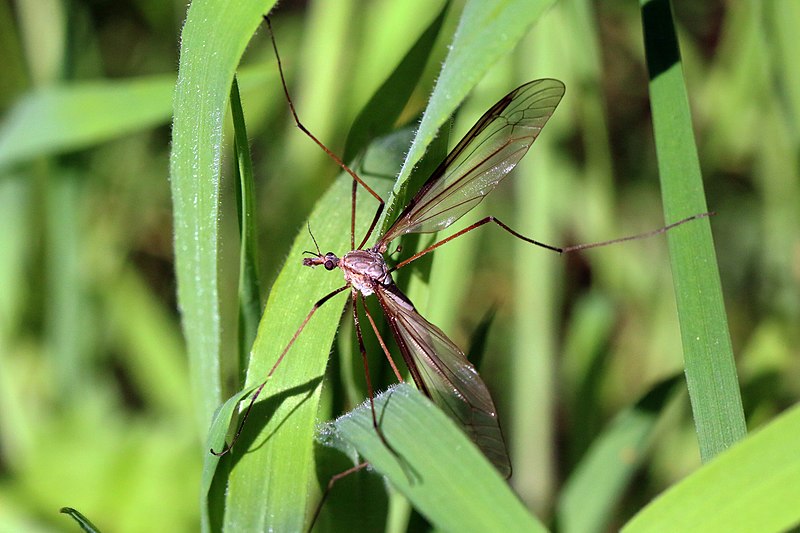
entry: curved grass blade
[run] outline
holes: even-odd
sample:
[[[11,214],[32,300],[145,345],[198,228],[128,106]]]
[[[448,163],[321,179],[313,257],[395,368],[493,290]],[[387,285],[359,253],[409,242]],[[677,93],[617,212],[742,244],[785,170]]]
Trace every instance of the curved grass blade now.
[[[513,49],[525,33],[554,2],[554,0],[506,0],[494,2],[486,2],[482,0],[470,0],[464,8],[448,54],[412,145],[409,150],[391,197],[387,201],[386,220],[393,220],[392,213],[398,208],[397,201],[402,197],[400,193],[412,171],[441,127],[446,122],[466,96],[498,60]],[[503,39],[498,39],[497,35],[503,35]]]
[[[800,521],[800,457],[797,451],[797,444],[800,440],[800,406],[795,406],[758,431],[719,455],[657,498],[630,520],[621,531],[628,533],[682,531],[722,531],[726,532],[771,531],[794,531]]]
[[[234,462],[227,487],[224,528],[234,531],[247,530],[302,531],[304,526],[309,484],[313,475],[313,437],[321,385],[331,346],[345,300],[341,294],[319,309],[264,389],[259,402],[255,404],[237,444],[233,449]],[[263,381],[280,352],[295,332],[316,299],[342,284],[335,276],[314,276],[300,265],[301,252],[309,247],[310,238],[304,228],[288,254],[288,260],[271,289],[251,355],[247,378],[250,385]],[[341,177],[318,204],[309,221],[315,237],[326,246],[343,247],[349,244],[349,220],[337,210],[343,205],[349,205],[350,177]]]
[[[81,513],[75,509],[70,507],[64,507],[60,509],[60,512],[68,515],[74,519],[78,523],[82,530],[88,533],[100,533],[100,530],[86,517]]]
[[[217,455],[207,452],[211,450],[222,450],[225,446],[225,439],[229,432],[230,425],[238,404],[253,393],[258,386],[251,386],[230,398],[215,412],[206,441],[203,469],[201,483],[201,523],[202,531],[212,531],[212,514],[220,515],[222,510],[222,501],[210,493],[216,472],[221,458]]]
[[[158,75],[133,79],[80,81],[38,89],[26,94],[15,103],[4,118],[0,132],[0,167],[14,165],[39,156],[49,156],[87,148],[120,137],[168,123],[171,116],[176,79],[171,75]],[[268,77],[263,67],[243,69],[240,78],[243,91],[261,86]]]
[[[15,164],[40,155],[51,155],[85,148],[112,138],[165,123],[169,120],[175,79],[171,74],[118,81],[102,80],[42,88],[27,94],[16,103],[4,120],[0,134],[0,167]]]
[[[491,464],[455,423],[411,385],[401,383],[375,398],[375,407],[381,429],[387,440],[397,450],[399,457],[392,454],[381,441],[374,429],[369,405],[365,404],[328,425],[323,432],[323,439],[343,439],[354,446],[363,457],[380,473],[388,478],[393,486],[411,500],[415,508],[440,530],[468,532],[546,531],[543,525],[527,511],[517,497]]]
[[[309,489],[314,476],[313,451],[314,435],[321,383],[346,297],[345,292],[319,308],[263,391],[261,399],[254,407],[239,441],[233,450],[234,462],[227,487],[224,528],[234,530],[264,530],[289,531],[302,530],[306,517]],[[261,382],[316,300],[342,284],[341,277],[322,275],[302,266],[301,256],[313,243],[304,226],[288,254],[288,260],[272,287],[253,347],[247,383]],[[342,214],[349,208],[352,179],[346,174],[341,176],[318,203],[308,222],[320,246],[344,250],[349,244],[349,216]],[[371,168],[379,170],[399,168],[401,154],[387,150],[369,150],[365,156]],[[363,195],[358,203],[357,231],[365,231],[376,206]],[[388,180],[375,180],[369,184],[383,195],[391,185]],[[410,133],[406,131],[393,135],[408,140]],[[407,145],[396,141],[385,143],[392,147]]]

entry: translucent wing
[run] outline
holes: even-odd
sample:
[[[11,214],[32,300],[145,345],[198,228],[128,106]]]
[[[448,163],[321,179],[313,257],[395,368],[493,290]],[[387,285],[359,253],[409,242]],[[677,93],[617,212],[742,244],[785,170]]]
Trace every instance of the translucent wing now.
[[[404,359],[418,388],[440,406],[444,412],[457,422],[503,475],[508,478],[512,472],[505,443],[499,424],[494,404],[487,388],[474,367],[456,345],[439,329],[421,316],[402,292],[393,284],[388,286],[378,285],[376,293]]]
[[[378,244],[386,244],[402,234],[436,232],[447,227],[479,203],[516,165],[525,154],[553,113],[565,92],[565,86],[561,81],[553,79],[540,79],[524,84],[508,94],[487,111],[437,168],[380,240]]]

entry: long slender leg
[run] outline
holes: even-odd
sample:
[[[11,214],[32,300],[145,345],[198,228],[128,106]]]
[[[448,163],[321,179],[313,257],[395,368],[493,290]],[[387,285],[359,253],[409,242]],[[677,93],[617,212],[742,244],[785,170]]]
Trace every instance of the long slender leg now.
[[[716,212],[707,212],[690,216],[657,229],[642,233],[630,236],[600,242],[575,245],[563,248],[562,253],[569,253],[577,251],[635,240],[648,238],[657,235],[665,233],[671,229],[693,220],[714,216]]]
[[[366,381],[370,401],[374,428],[385,446],[394,454],[394,449],[389,445],[378,426],[373,400],[374,394],[367,362],[365,348],[357,310],[357,303],[360,302],[378,340],[398,380],[402,382],[402,377],[396,367],[370,313],[365,303],[359,294],[353,292],[352,297],[353,318],[360,351],[365,370]],[[311,531],[318,518],[325,501],[338,481],[367,467],[369,463],[363,462],[331,477],[315,510],[307,532]]]
[[[374,404],[374,390],[371,381],[366,351],[358,317],[357,303],[361,300],[362,306],[366,307],[361,299],[360,293],[353,291],[352,296],[352,301],[353,315],[356,333],[365,373],[366,382],[372,418],[373,425],[379,437],[385,446],[395,455],[397,455],[392,446],[388,443],[380,429],[377,421],[377,417]]]
[[[296,126],[310,138],[332,159],[360,185],[380,203],[378,207],[369,228],[358,249],[362,248],[374,230],[385,206],[384,200],[370,187],[345,163],[301,123],[288,90],[279,53],[269,17],[264,16],[276,57],[280,76],[285,96],[287,101]],[[351,240],[354,250],[355,210],[355,187],[352,200],[353,208],[351,215]]]
[[[375,322],[368,309],[366,303],[364,303],[364,311],[370,323],[374,333],[377,338],[380,345],[389,362],[390,365],[399,383],[404,381],[404,380],[399,372],[383,339],[377,327]]]
[[[357,204],[357,183],[354,179],[352,182],[351,195],[351,216],[350,239],[350,244],[351,250],[355,250],[355,233]]]
[[[227,444],[222,451],[218,452],[211,449],[211,453],[218,456],[222,456],[230,451],[238,439],[254,404],[261,392],[305,327],[315,312],[325,303],[333,297],[347,289],[350,285],[345,285],[329,293],[317,301],[312,307],[299,327],[296,331],[271,368],[265,380],[259,386],[253,394],[230,444]]]
[[[370,464],[367,462],[363,462],[332,476],[329,480],[326,487],[312,517],[307,531],[310,533],[318,518],[322,508],[327,498],[332,491],[335,484],[340,480],[363,469]]]
[[[563,254],[598,247],[634,240],[646,238],[663,233],[673,228],[693,220],[713,216],[713,212],[693,215],[655,230],[630,236],[599,242],[563,247],[554,246],[527,237],[517,232],[493,216],[488,216],[460,231],[428,247],[396,265],[390,271],[396,270],[410,263],[452,240],[463,235],[488,223],[493,222],[512,235],[524,241],[543,248]]]

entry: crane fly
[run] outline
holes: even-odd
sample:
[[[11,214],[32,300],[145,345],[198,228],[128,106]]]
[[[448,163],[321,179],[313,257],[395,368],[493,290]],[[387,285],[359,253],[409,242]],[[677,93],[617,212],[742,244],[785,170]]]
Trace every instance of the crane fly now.
[[[388,228],[370,247],[366,247],[384,207],[384,201],[351,169],[300,123],[288,91],[271,26],[267,20],[285,94],[296,125],[353,178],[351,221],[351,250],[340,257],[332,252],[322,253],[318,248],[301,262],[308,267],[322,266],[327,270],[341,269],[345,283],[316,302],[280,354],[263,382],[254,393],[231,443],[219,455],[231,450],[257,397],[319,307],[345,290],[350,289],[355,330],[364,365],[374,427],[384,444],[392,449],[380,431],[372,401],[374,395],[366,360],[366,353],[358,313],[359,304],[364,311],[398,379],[402,378],[364,302],[364,297],[375,295],[386,318],[401,355],[416,386],[459,425],[503,476],[510,477],[511,465],[493,400],[485,384],[465,355],[440,329],[423,317],[392,279],[392,273],[451,240],[491,222],[518,238],[540,247],[563,253],[654,235],[707,214],[696,215],[648,233],[614,240],[562,248],[536,241],[517,232],[493,216],[486,217],[390,267],[384,257],[390,243],[403,235],[413,233],[433,233],[447,228],[481,202],[511,171],[526,153],[556,109],[565,92],[565,85],[559,80],[546,78],[525,83],[504,96],[485,113],[438,166]],[[359,246],[355,247],[355,199],[358,184],[378,200],[379,204],[368,230]]]
[[[323,266],[326,270],[341,269],[355,307],[366,296],[375,295],[383,311],[400,352],[417,387],[458,423],[504,476],[509,477],[511,468],[494,403],[484,382],[461,350],[437,327],[425,319],[393,281],[391,272],[432,250],[436,244],[393,268],[388,267],[383,255],[393,240],[407,233],[431,233],[447,228],[478,204],[511,170],[525,154],[553,113],[565,92],[564,83],[554,79],[541,79],[524,84],[507,95],[490,108],[448,155],[409,202],[386,232],[370,248],[353,250],[339,257],[330,252],[303,259],[304,266]]]

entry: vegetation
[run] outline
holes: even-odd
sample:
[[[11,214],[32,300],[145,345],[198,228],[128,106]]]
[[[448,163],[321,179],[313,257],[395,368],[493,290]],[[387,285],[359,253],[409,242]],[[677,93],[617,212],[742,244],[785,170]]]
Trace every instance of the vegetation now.
[[[260,382],[315,300],[341,284],[338,274],[300,268],[301,252],[314,248],[309,229],[323,250],[348,251],[350,179],[291,122],[262,16],[274,2],[211,2],[193,4],[115,3],[113,11],[95,4],[22,2],[0,7],[0,45],[4,62],[0,132],[0,529],[17,531],[78,530],[58,509],[73,507],[103,531],[304,529],[330,476],[351,466],[356,450],[375,466],[337,484],[318,522],[318,531],[394,531],[551,529],[566,531],[642,530],[781,531],[800,523],[800,465],[799,356],[800,287],[800,69],[792,22],[800,20],[800,7],[790,1],[676,3],[674,12],[682,61],[675,62],[668,2],[501,1],[491,10],[482,2],[282,2],[272,20],[293,100],[307,128],[350,163],[396,208],[481,113],[508,91],[531,78],[563,79],[568,93],[531,152],[505,183],[447,234],[491,213],[526,235],[560,246],[636,234],[708,209],[717,214],[661,236],[559,257],[488,227],[453,242],[394,276],[423,314],[465,348],[493,392],[515,467],[507,485],[466,439],[410,387],[394,388],[378,402],[386,435],[404,461],[386,451],[371,426],[364,377],[343,295],[322,307],[268,384],[232,454],[218,461],[207,449],[222,447],[239,392]],[[366,327],[371,373],[383,390],[393,382],[379,347]],[[376,207],[368,195],[358,196],[361,233]],[[428,237],[402,240],[402,256],[430,241]]]

